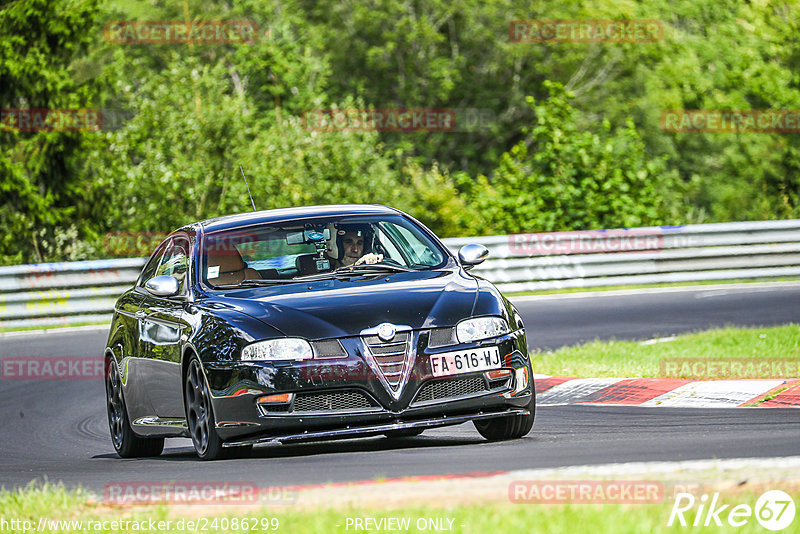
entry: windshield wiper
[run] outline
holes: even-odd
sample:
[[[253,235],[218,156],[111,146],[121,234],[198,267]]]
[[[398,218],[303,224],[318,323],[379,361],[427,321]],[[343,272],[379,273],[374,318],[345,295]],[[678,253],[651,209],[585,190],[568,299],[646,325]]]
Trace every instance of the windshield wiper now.
[[[387,271],[394,272],[413,272],[419,270],[391,264],[387,263],[378,263],[374,264],[363,264],[341,267],[333,271],[327,272],[323,272],[290,279],[247,279],[237,284],[216,285],[215,288],[232,288],[263,287],[271,285],[294,283],[299,283],[311,281],[315,281],[359,274],[379,273]]]
[[[386,263],[365,264],[353,265],[339,268],[332,272],[338,274],[358,271],[373,270],[378,271],[383,270],[387,270],[395,272],[411,272],[415,270],[397,265]]]
[[[214,286],[217,288],[231,288],[254,287],[266,287],[264,286],[292,283],[297,283],[299,280],[291,279],[247,279],[237,284],[227,284]]]
[[[299,282],[315,281],[356,275],[375,274],[380,274],[387,271],[394,272],[412,272],[416,270],[389,264],[381,263],[379,264],[362,264],[354,266],[341,267],[333,271],[327,272],[323,272],[294,278],[293,280]]]
[[[291,280],[298,283],[322,280],[335,278],[337,274],[333,271],[329,272],[323,272],[304,276],[300,277],[295,277]]]

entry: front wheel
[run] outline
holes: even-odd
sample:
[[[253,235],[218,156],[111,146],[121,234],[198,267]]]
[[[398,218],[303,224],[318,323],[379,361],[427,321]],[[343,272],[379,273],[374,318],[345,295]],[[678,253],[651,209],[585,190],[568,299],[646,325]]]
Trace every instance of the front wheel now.
[[[134,432],[130,424],[124,399],[122,384],[116,361],[112,356],[108,362],[105,381],[107,404],[107,413],[110,433],[113,445],[118,455],[122,458],[147,457],[159,456],[163,450],[164,444],[164,438],[145,438],[137,436]]]
[[[202,460],[214,460],[224,458],[243,458],[249,456],[252,450],[252,446],[247,446],[223,448],[223,442],[216,430],[210,392],[206,379],[199,361],[196,357],[192,357],[189,363],[185,378],[184,391],[184,398],[187,424],[196,453]]]
[[[188,428],[197,455],[204,460],[214,460],[222,457],[223,453],[222,441],[216,431],[209,390],[199,360],[193,356],[189,363],[185,378],[184,393],[185,408]]]
[[[527,408],[531,413],[527,415],[523,415],[507,416],[489,419],[477,420],[473,422],[476,429],[485,439],[493,441],[516,439],[523,437],[531,431],[534,422],[535,414],[535,394],[532,394],[530,402]]]

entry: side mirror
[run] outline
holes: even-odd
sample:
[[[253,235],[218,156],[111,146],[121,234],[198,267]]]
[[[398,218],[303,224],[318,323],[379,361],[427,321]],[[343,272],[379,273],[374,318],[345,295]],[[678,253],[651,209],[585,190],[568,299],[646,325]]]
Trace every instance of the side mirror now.
[[[171,297],[179,294],[180,290],[180,285],[177,279],[168,275],[162,275],[149,279],[144,285],[145,289],[154,296],[163,297]]]
[[[458,254],[459,260],[465,270],[467,270],[483,262],[489,256],[489,251],[487,247],[479,244],[468,244],[460,247]]]

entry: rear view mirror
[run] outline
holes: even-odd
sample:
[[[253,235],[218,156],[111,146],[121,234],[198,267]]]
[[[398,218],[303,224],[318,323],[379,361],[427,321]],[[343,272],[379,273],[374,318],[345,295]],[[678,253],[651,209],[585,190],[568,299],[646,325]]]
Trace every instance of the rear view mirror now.
[[[489,254],[488,248],[479,244],[468,244],[460,247],[458,254],[459,260],[465,270],[467,270],[485,261]]]
[[[177,279],[168,275],[162,275],[149,279],[144,285],[145,289],[154,296],[163,297],[169,297],[177,295],[180,291],[180,285]]]
[[[309,229],[302,231],[287,233],[286,237],[286,241],[288,245],[311,243],[330,240],[331,232],[330,234],[330,229],[326,228],[322,231],[311,229]]]

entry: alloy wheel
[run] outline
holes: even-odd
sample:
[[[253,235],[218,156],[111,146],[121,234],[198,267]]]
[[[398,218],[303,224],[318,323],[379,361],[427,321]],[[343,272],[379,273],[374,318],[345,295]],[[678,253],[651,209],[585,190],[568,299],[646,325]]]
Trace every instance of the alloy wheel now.
[[[208,447],[210,426],[210,402],[204,376],[198,360],[194,359],[190,362],[186,379],[186,396],[188,427],[197,452],[201,455],[205,453]]]
[[[124,417],[122,395],[122,386],[116,364],[113,359],[109,365],[106,380],[107,408],[109,428],[113,444],[118,449],[122,446],[123,440],[123,431]]]

